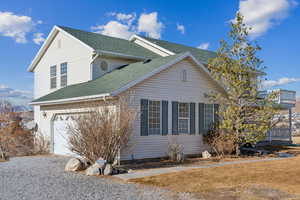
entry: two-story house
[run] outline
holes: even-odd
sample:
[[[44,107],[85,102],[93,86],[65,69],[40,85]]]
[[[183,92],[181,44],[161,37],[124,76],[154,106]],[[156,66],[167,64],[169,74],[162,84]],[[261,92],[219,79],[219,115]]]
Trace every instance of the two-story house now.
[[[133,104],[141,114],[136,120],[131,141],[134,141],[134,146],[128,150],[121,152],[121,160],[164,157],[168,150],[168,145],[175,137],[177,142],[184,145],[184,154],[198,154],[207,148],[201,138],[215,118],[215,112],[218,106],[210,103],[205,94],[212,91],[224,93],[224,89],[213,79],[205,66],[210,58],[216,56],[214,52],[199,49],[165,41],[148,38],[135,35],[129,40],[120,39],[65,27],[55,26],[51,32],[29,67],[29,71],[34,73],[34,94],[35,100],[31,103],[34,107],[34,118],[40,132],[48,136],[51,140],[51,149],[53,153],[66,155],[70,153],[67,147],[67,127],[71,122],[73,116],[83,111],[84,102],[108,100],[130,93],[133,97]]]

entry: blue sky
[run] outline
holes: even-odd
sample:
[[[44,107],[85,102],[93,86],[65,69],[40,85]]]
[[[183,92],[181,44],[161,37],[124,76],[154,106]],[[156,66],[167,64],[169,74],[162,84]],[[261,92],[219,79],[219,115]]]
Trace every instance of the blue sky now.
[[[248,25],[253,26],[251,37],[256,40],[264,49],[259,53],[267,68],[267,80],[266,85],[269,87],[296,90],[300,96],[300,63],[299,59],[300,45],[300,6],[298,0],[234,0],[230,1],[220,0],[199,0],[184,2],[175,0],[169,1],[160,1],[132,0],[128,1],[66,0],[62,1],[50,0],[28,0],[24,1],[12,0],[2,0],[0,6],[0,98],[8,98],[18,103],[29,101],[33,88],[33,74],[26,71],[28,66],[40,47],[42,43],[54,25],[61,25],[127,38],[134,33],[144,34],[153,37],[211,50],[216,50],[219,46],[219,40],[226,37],[229,27],[228,22],[233,19],[238,9],[244,15]]]

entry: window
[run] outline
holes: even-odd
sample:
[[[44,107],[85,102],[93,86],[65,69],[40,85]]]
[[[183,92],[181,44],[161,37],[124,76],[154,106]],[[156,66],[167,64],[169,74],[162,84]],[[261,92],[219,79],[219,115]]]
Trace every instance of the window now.
[[[187,80],[187,71],[186,70],[182,70],[181,75],[181,80],[184,82],[188,81]]]
[[[57,42],[57,48],[60,49],[61,47],[61,40],[60,38]]]
[[[189,133],[190,113],[189,103],[178,103],[178,129],[179,133],[181,133],[186,134],[184,133]]]
[[[63,87],[67,86],[67,63],[62,63],[61,66],[61,87]]]
[[[56,66],[51,66],[50,69],[50,88],[52,89],[57,87],[57,73]]]
[[[148,111],[149,129],[149,135],[160,135],[161,123],[161,106],[160,101],[149,101],[148,107]]]
[[[212,125],[213,127],[214,119],[214,108],[213,104],[205,104],[204,107],[204,128],[205,130],[209,130],[213,128]]]

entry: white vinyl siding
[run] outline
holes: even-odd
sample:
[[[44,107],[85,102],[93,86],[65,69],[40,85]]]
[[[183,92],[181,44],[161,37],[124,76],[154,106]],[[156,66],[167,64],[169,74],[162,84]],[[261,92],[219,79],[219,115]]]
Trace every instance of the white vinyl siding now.
[[[190,112],[189,103],[178,103],[178,133],[181,134],[187,134],[189,133],[190,117]]]
[[[188,59],[186,59],[176,64],[133,87],[128,91],[133,97],[132,107],[133,105],[139,111],[141,104],[141,99],[158,100],[164,100],[169,102],[168,107],[168,135],[155,135],[141,136],[140,118],[138,117],[134,125],[133,135],[131,141],[130,141],[128,150],[123,150],[121,153],[121,159],[125,160],[149,158],[163,157],[167,155],[168,149],[168,145],[173,142],[176,141],[184,146],[184,154],[199,154],[205,150],[209,150],[208,146],[202,142],[203,134],[199,134],[199,124],[198,103],[202,102],[205,103],[209,103],[209,99],[205,98],[205,94],[212,92],[210,91],[220,92],[221,88],[214,83],[201,69]],[[196,124],[195,131],[196,134],[186,134],[172,135],[172,101],[183,102],[195,102],[195,120]],[[186,82],[182,82],[180,75],[183,70],[187,70],[188,78]],[[123,93],[124,96],[129,93]]]
[[[204,104],[204,129],[207,130],[211,130],[213,128],[214,118],[214,105],[212,104]]]
[[[61,83],[61,87],[63,87],[67,86],[68,74],[68,67],[67,62],[63,63],[62,62],[60,71],[61,73],[61,77],[60,79]]]
[[[57,70],[56,65],[52,66],[50,68],[50,88],[53,89],[57,87]]]
[[[152,101],[150,100],[148,104],[148,124],[149,128],[148,133],[150,135],[160,135],[161,133],[161,102],[159,101]]]

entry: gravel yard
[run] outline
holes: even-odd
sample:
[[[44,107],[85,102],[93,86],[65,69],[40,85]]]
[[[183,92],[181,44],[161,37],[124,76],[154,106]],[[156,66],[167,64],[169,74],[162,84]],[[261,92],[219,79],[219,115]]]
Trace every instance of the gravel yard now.
[[[0,162],[0,200],[52,200],[62,199],[71,200],[116,200],[114,199],[123,200],[140,200],[179,199],[192,199],[188,194],[172,194],[168,191],[156,188],[142,186],[134,184],[126,183],[108,178],[96,177],[90,177],[77,173],[68,173],[63,171],[66,161],[67,163],[68,158],[55,156],[39,156],[35,157],[20,157],[11,159],[9,162]]]

